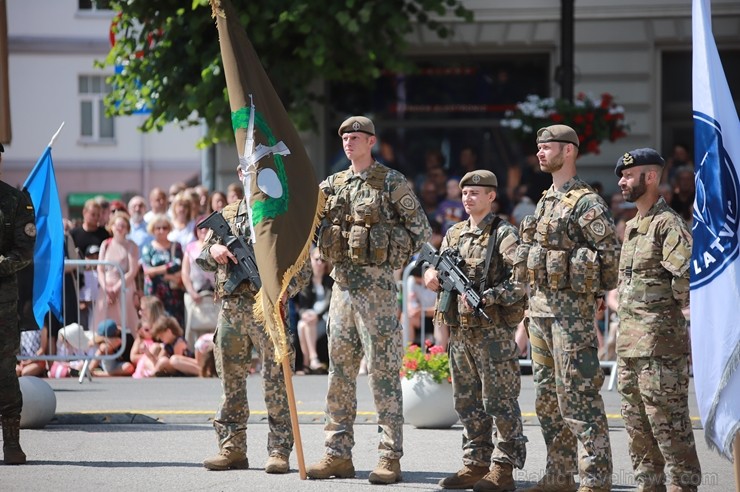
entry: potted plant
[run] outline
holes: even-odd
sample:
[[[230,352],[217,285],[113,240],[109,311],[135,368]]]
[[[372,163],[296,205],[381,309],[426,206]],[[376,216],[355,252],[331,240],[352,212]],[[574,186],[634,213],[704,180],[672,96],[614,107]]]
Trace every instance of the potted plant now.
[[[443,346],[435,345],[427,340],[423,348],[411,343],[404,353],[401,371],[403,396],[403,414],[406,422],[418,428],[449,428],[457,422],[458,416],[454,409],[454,405],[448,355]]]
[[[507,111],[500,125],[510,129],[517,138],[526,143],[535,143],[536,133],[540,128],[555,124],[565,124],[572,127],[580,137],[579,156],[589,154],[600,154],[600,143],[606,140],[613,142],[626,136],[629,128],[625,121],[624,109],[614,102],[614,97],[606,92],[598,99],[580,92],[573,102],[566,99],[542,98],[537,95],[528,95],[526,100],[517,104],[516,109]]]

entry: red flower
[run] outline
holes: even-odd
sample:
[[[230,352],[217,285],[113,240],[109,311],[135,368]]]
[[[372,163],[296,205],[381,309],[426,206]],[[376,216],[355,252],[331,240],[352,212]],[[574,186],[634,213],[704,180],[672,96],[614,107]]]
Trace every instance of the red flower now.
[[[405,363],[405,367],[406,367],[412,371],[417,369],[418,367],[418,362],[415,360],[407,360]]]
[[[561,115],[557,113],[553,113],[550,117],[551,120],[555,123],[561,123],[564,119],[565,118]]]

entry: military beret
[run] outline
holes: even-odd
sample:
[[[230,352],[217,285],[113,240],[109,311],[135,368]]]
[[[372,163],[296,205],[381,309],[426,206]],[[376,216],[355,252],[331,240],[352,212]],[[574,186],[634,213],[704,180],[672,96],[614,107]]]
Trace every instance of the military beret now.
[[[578,147],[580,142],[577,134],[574,129],[566,125],[558,124],[542,128],[538,130],[536,143],[560,142],[561,143],[570,143]]]
[[[494,173],[488,170],[477,170],[466,173],[460,181],[459,184],[460,190],[465,186],[483,186],[497,188],[498,184],[497,179]]]
[[[352,116],[344,121],[339,128],[338,133],[341,137],[344,133],[359,132],[374,136],[375,134],[375,130],[373,122],[369,118],[362,116]]]
[[[615,171],[616,177],[621,177],[623,170],[638,166],[649,165],[657,165],[663,167],[665,162],[659,153],[655,150],[651,148],[642,148],[628,151],[618,159]]]

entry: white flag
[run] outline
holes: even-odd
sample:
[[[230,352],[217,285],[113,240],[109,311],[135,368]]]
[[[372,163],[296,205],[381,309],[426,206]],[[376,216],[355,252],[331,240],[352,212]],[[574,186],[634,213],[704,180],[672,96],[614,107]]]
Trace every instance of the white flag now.
[[[691,271],[691,335],[695,389],[707,444],[731,460],[733,439],[740,428],[740,326],[737,313],[740,306],[740,264],[738,236],[740,193],[740,123],[711,30],[710,0],[693,0],[693,108],[694,112],[696,192],[693,216],[693,245]]]

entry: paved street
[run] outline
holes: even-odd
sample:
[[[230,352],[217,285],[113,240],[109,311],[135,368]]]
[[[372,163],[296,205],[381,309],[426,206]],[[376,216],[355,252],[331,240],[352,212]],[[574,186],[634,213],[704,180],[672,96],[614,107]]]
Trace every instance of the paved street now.
[[[219,383],[217,379],[171,378],[136,380],[125,378],[98,378],[80,385],[76,379],[47,380],[54,390],[57,401],[56,417],[45,429],[21,431],[21,442],[30,459],[27,466],[12,467],[0,465],[0,490],[4,492],[27,491],[179,491],[284,490],[327,491],[371,490],[367,477],[377,460],[376,450],[378,437],[373,404],[365,377],[360,377],[358,385],[358,420],[354,458],[356,479],[317,481],[299,479],[295,452],[291,457],[292,473],[281,476],[265,474],[267,424],[260,377],[249,377],[248,384],[252,414],[248,428],[250,470],[211,472],[202,468],[201,461],[218,450],[211,422],[219,396]],[[436,490],[438,480],[460,467],[461,426],[446,430],[423,430],[405,425],[405,455],[402,461],[404,482],[382,490]],[[323,455],[323,410],[327,376],[296,376],[294,383],[306,464],[316,461]],[[520,401],[525,420],[525,433],[529,441],[526,467],[515,474],[520,487],[536,482],[544,471],[544,445],[534,409],[534,388],[531,376],[523,376],[523,389]],[[618,393],[603,391],[609,417],[614,463],[614,490],[634,490],[634,482],[627,452],[626,435],[619,413]],[[735,489],[732,464],[709,451],[697,417],[694,421],[699,454],[704,474],[704,483],[700,490],[723,492]],[[698,416],[693,391],[690,400],[693,418]]]

